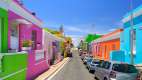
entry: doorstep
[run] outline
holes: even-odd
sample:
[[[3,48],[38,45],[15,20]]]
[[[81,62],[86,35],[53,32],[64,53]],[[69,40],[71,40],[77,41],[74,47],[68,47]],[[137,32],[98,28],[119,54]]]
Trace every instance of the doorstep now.
[[[56,64],[51,66],[48,71],[45,72],[38,76],[35,80],[45,80],[51,76],[62,66],[67,63],[70,59],[71,58],[64,58],[62,61]]]

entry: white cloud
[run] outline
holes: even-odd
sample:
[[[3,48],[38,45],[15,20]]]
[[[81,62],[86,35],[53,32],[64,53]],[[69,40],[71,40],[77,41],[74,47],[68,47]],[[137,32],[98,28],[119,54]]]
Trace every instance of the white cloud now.
[[[87,34],[95,32],[90,28],[86,28],[88,27],[84,25],[77,25],[75,26],[65,26],[66,33],[67,32],[76,32],[74,33],[78,32],[76,33],[82,33]]]
[[[107,30],[111,32],[116,30],[116,28],[112,28],[112,29]]]
[[[74,32],[85,32],[81,29],[76,27],[66,27],[66,30]]]

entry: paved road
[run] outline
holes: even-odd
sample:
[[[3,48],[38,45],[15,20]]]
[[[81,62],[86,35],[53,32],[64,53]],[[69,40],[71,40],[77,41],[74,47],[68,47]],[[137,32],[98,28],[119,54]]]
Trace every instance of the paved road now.
[[[80,58],[77,53],[77,51],[74,51],[73,57],[70,61],[70,62],[65,65],[67,66],[63,66],[65,67],[57,74],[56,74],[54,78],[51,79],[53,80],[94,80],[93,74],[90,74],[88,70],[87,70],[85,66],[82,62]]]

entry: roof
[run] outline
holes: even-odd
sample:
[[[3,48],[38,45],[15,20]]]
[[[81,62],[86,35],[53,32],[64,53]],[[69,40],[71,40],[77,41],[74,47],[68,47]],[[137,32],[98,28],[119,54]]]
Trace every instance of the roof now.
[[[47,31],[48,30],[42,29],[47,33],[48,33],[49,36],[53,38],[54,38],[54,40],[64,41],[64,39],[56,36]]]
[[[43,23],[33,15],[30,13],[32,12],[30,12],[26,9],[18,4],[18,3],[13,0],[1,0],[0,3],[0,7],[5,8],[3,9],[9,10],[13,12],[22,17],[28,21],[29,21],[34,24],[38,26],[38,27],[42,27],[43,25]]]
[[[142,15],[142,5],[140,5],[140,6],[133,10],[129,12],[123,17],[122,21],[123,23],[127,22],[131,20],[131,16],[133,13],[133,18],[137,17],[138,16]]]
[[[114,31],[105,35],[104,35],[100,38],[93,41],[93,43],[95,43],[107,41],[117,39],[121,38],[120,37],[120,35],[123,30],[124,29],[118,29]]]

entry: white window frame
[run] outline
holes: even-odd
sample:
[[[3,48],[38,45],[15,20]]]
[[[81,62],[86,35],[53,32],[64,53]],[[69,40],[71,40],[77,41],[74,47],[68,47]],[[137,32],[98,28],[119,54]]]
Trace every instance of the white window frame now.
[[[45,58],[45,54],[44,50],[35,50],[35,61],[38,62],[41,60],[44,60]]]
[[[12,36],[12,31],[10,30],[11,31],[10,38],[10,47],[13,51],[14,50],[18,51],[19,47],[19,24],[13,24],[12,23],[11,28],[13,27],[17,27],[18,28],[17,31],[17,36]],[[15,43],[15,41],[16,41],[16,42]]]

